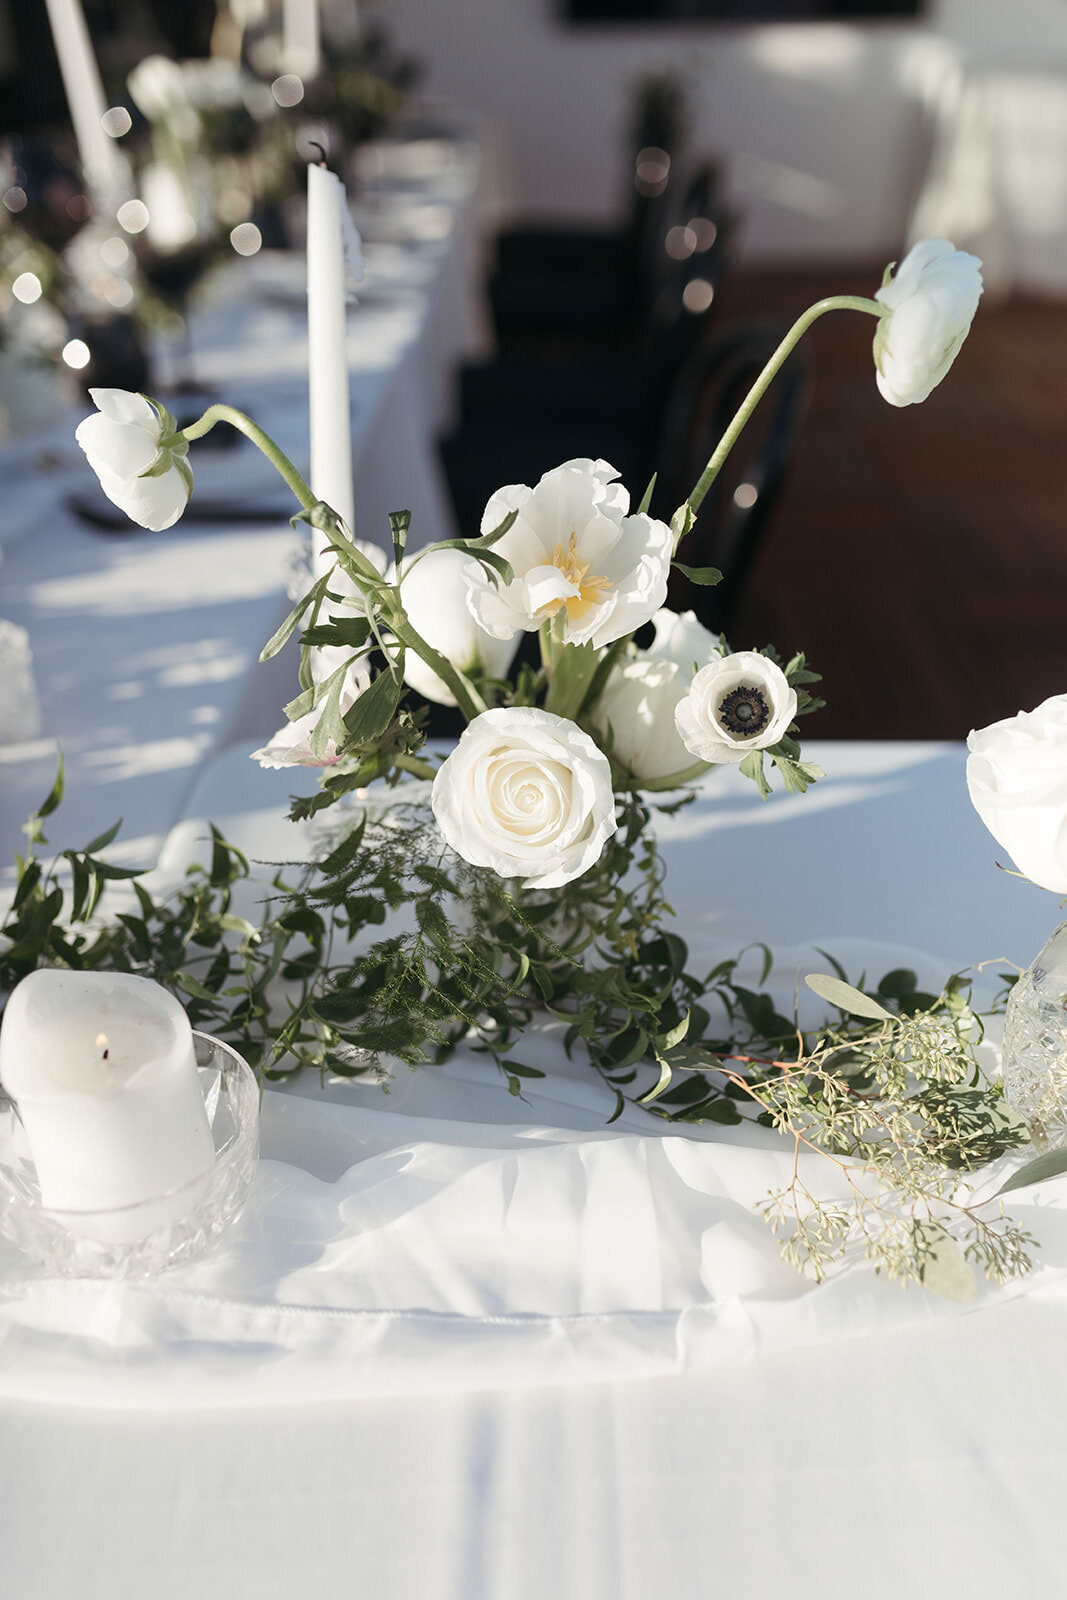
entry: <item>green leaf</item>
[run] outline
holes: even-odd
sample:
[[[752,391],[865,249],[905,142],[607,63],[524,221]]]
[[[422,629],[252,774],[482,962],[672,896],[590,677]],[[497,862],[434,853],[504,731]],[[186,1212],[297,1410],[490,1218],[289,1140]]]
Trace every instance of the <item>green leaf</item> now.
[[[398,512],[389,513],[389,520],[393,546],[394,560],[398,567],[402,561],[411,522],[411,514],[410,509]]]
[[[379,673],[344,716],[342,738],[345,732],[355,744],[369,743],[384,732],[392,719],[403,690],[403,682],[388,670]]]
[[[499,1063],[502,1068],[509,1072],[525,1078],[534,1079],[543,1079],[546,1075],[542,1070],[529,1067],[511,1059],[504,1059]]]
[[[670,1065],[664,1057],[657,1055],[657,1062],[660,1068],[658,1081],[652,1089],[638,1097],[638,1104],[648,1104],[654,1100],[670,1085],[672,1077],[672,1070]]]
[[[680,572],[691,582],[699,586],[714,586],[722,581],[722,571],[713,567],[693,567],[675,560],[673,564],[674,569]]]
[[[1044,1153],[1029,1161],[1016,1171],[1001,1187],[995,1194],[1000,1196],[1017,1189],[1048,1180],[1067,1172],[1067,1147],[1057,1147]]]
[[[838,978],[827,974],[815,974],[805,975],[805,983],[811,990],[843,1012],[879,1021],[894,1021],[893,1015],[871,997]]]
[[[648,514],[652,496],[657,479],[658,474],[654,472],[649,482],[637,508],[637,514]]]
[[[64,792],[64,764],[61,748],[57,754],[57,775],[51,790],[42,805],[37,809],[36,816],[40,818],[46,817],[54,812],[60,803]]]
[[[301,643],[308,647],[329,646],[347,647],[355,650],[362,649],[368,642],[371,631],[370,624],[366,617],[331,617],[327,623],[319,623],[304,629],[301,635]]]
[[[763,799],[767,798],[772,793],[764,771],[763,750],[753,750],[746,755],[739,765],[739,769],[742,775],[755,782]]]
[[[327,589],[330,575],[326,574],[315,583],[312,587],[297,603],[261,651],[259,661],[264,662],[270,659],[280,651],[295,630],[301,619],[309,607],[321,603]]]

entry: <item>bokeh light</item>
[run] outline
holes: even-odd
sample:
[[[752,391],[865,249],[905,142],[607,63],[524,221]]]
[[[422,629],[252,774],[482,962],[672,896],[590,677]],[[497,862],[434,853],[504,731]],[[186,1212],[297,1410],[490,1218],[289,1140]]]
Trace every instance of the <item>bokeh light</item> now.
[[[149,220],[149,212],[142,200],[132,199],[123,203],[118,209],[116,214],[119,224],[127,233],[136,234],[141,232],[147,227]]]
[[[88,365],[91,358],[91,353],[87,344],[82,339],[73,339],[66,343],[61,352],[64,363],[73,369],[78,370],[84,369]]]
[[[258,227],[253,222],[243,222],[234,227],[230,233],[230,241],[234,250],[241,256],[251,256],[258,252],[262,246],[262,236]]]
[[[276,103],[281,107],[285,108],[292,107],[300,103],[304,97],[304,85],[301,79],[295,74],[283,74],[273,81],[271,85],[271,92]]]

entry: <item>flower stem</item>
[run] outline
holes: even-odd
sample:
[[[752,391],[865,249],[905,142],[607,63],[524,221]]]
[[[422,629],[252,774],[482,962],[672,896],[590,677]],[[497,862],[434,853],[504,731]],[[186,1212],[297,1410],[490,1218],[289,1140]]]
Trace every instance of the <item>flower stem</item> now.
[[[820,300],[805,311],[785,336],[757,378],[726,429],[693,490],[671,521],[676,533],[676,547],[683,533],[687,531],[735,443],[770,384],[806,331],[821,316],[832,310],[857,310],[879,317],[886,314],[888,309],[876,300],[855,296],[841,295]]]
[[[399,603],[391,608],[387,619],[388,627],[405,646],[413,650],[437,675],[449,688],[468,723],[487,710],[486,704],[470,680],[427,642],[414,628]]]
[[[591,645],[562,644],[558,650],[551,671],[545,709],[558,715],[573,719],[580,711],[597,668],[597,653]]]
[[[191,442],[204,436],[220,421],[228,422],[256,445],[276,469],[300,502],[305,511],[310,511],[319,502],[302,476],[289,459],[266,433],[246,415],[224,403],[216,403],[209,407],[199,419],[185,428],[179,436]]]

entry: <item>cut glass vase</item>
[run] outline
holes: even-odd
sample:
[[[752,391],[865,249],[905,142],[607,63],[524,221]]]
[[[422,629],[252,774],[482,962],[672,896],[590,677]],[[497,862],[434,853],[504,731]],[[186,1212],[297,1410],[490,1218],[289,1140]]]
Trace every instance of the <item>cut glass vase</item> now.
[[[1067,921],[1057,927],[1035,959],[1013,987],[1006,1009],[1003,1048],[1003,1081],[1006,1101],[1027,1123],[1034,1145],[1040,1150],[1067,1145]]]

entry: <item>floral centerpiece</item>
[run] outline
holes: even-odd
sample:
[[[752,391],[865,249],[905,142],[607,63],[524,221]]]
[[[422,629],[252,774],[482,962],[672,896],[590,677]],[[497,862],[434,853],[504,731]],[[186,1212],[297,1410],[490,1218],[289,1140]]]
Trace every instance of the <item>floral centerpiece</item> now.
[[[290,487],[319,547],[319,574],[262,653],[266,659],[299,634],[299,690],[258,760],[321,769],[319,792],[292,802],[293,820],[318,819],[322,847],[303,873],[280,871],[258,925],[236,916],[229,896],[248,863],[215,832],[211,863],[174,899],[158,903],[138,884],[138,906],[102,925],[89,921],[108,878],[123,875],[98,854],[111,836],[70,853],[74,899],[61,920],[55,885],[32,854],[24,864],[1,978],[46,962],[145,971],[179,991],[196,1023],[232,1040],[269,1079],[307,1067],[349,1076],[388,1073],[387,1059],[430,1064],[462,1040],[493,1057],[511,1094],[542,1073],[521,1058],[523,1028],[546,1013],[614,1092],[616,1117],[629,1101],[676,1121],[757,1119],[800,1146],[820,1148],[846,1178],[846,1198],[827,1203],[795,1179],[765,1206],[791,1260],[821,1276],[858,1240],[879,1269],[960,1293],[975,1261],[999,1278],[1026,1269],[1028,1238],[959,1183],[959,1175],[1026,1141],[976,1057],[982,1031],[961,976],[926,995],[908,971],[886,974],[872,995],[850,985],[841,969],[807,979],[835,1017],[810,1031],[742,981],[736,959],[695,975],[671,918],[651,814],[683,805],[711,767],[734,764],[767,795],[773,775],[798,794],[822,776],[797,743],[798,719],[818,706],[804,655],[740,650],[665,605],[671,565],[729,451],[792,348],[816,318],[839,308],[874,316],[876,383],[890,405],[919,403],[946,374],[969,328],[981,291],[980,262],[938,239],[917,245],[871,299],[843,295],[818,302],[797,321],[741,406],[688,498],[666,523],[650,514],[651,484],[636,507],[608,462],[580,458],[549,469],[536,485],[506,485],[489,499],[478,535],[408,552],[409,515],[391,517],[392,555],[359,541],[252,419],[219,404],[182,430],[157,400],[104,390],[76,435],[109,497],[146,529],[177,522],[194,488],[189,446],[225,419],[262,448]],[[426,701],[458,707],[467,725],[452,749],[438,753],[426,744]],[[524,636],[536,635],[539,659],[515,659]],[[36,844],[60,785],[29,828]],[[715,583],[717,572],[682,567],[693,583]]]

